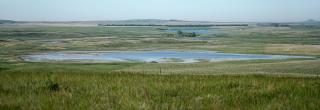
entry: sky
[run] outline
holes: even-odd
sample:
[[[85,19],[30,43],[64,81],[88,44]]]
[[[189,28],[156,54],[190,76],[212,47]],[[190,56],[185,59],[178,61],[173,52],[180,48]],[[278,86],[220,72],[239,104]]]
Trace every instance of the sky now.
[[[140,19],[170,19],[185,20],[231,22],[277,22],[300,21],[311,19],[320,20],[320,0],[0,0],[0,19],[6,19],[24,21],[77,21],[100,20],[117,20]]]

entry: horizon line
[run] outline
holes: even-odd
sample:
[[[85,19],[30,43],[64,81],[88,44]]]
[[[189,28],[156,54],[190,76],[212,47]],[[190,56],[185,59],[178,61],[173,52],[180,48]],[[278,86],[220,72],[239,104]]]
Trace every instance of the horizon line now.
[[[288,23],[292,22],[296,22],[311,21],[309,20],[316,21],[320,21],[316,19],[294,20],[296,21],[240,21],[242,20],[236,21],[220,21],[204,20],[191,20],[175,19],[159,19],[147,18],[143,19],[145,18],[138,19],[140,18],[136,19],[109,19],[101,20],[103,19],[97,20],[23,20],[7,19],[1,19],[0,17],[0,20],[7,20],[21,22],[97,22],[102,21],[100,22],[107,21],[125,21],[142,20],[157,20],[170,21],[187,22],[214,22],[212,23],[217,22],[226,22],[224,23],[233,22],[244,22],[249,23],[266,22],[275,22],[273,23],[280,22],[278,23],[283,22],[288,22]]]

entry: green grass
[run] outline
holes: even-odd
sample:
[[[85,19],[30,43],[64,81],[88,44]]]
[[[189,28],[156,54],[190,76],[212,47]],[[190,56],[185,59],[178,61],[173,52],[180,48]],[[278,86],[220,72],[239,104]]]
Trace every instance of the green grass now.
[[[210,63],[182,64],[159,64],[137,63],[109,63],[105,64],[61,63],[1,63],[0,67],[0,108],[3,109],[95,109],[317,109],[319,106],[320,77],[313,75],[319,75],[319,61],[307,61],[299,59],[297,60],[282,60],[278,61],[270,60],[242,61],[237,61]]]
[[[136,50],[147,49],[164,50],[168,49],[179,50],[208,50],[235,53],[271,54],[309,55],[318,56],[320,55],[320,39],[319,35],[320,29],[316,28],[306,29],[275,28],[249,27],[219,28],[210,30],[208,35],[201,35],[200,38],[205,38],[208,40],[193,40],[193,38],[168,36],[166,32],[156,29],[160,27],[0,27],[0,55],[14,55],[18,56],[35,52],[56,51],[81,50],[91,50],[95,51],[98,50],[102,51],[107,50]],[[274,45],[283,45],[283,44],[295,46],[299,51],[288,51],[286,46],[275,48],[268,48]],[[312,51],[308,51],[308,47],[315,46]]]
[[[72,73],[66,72],[48,73],[16,72],[12,73],[1,73],[0,82],[0,109],[73,109],[77,110],[82,109],[171,109],[315,109],[319,108],[319,93],[320,87],[319,78],[295,77],[286,77],[266,76],[256,75],[252,76],[234,75],[211,76],[203,75],[150,75],[135,73],[98,73],[86,72]]]
[[[255,61],[232,61],[224,62],[206,63],[184,64],[148,64],[134,65],[127,68],[123,68],[116,71],[137,72],[153,73],[168,74],[204,74],[208,75],[217,74],[277,74],[284,74],[307,75],[320,75],[320,70],[319,68],[320,64],[320,60],[314,61],[301,61],[297,60],[289,61],[283,60],[285,61],[260,60]]]
[[[173,37],[155,27],[39,27],[35,26],[27,27],[0,27],[0,109],[73,109],[77,110],[82,109],[156,109],[270,109],[319,109],[320,101],[320,63],[319,59],[258,60],[242,61],[208,62],[204,61],[200,63],[186,64],[128,63],[97,63],[63,62],[34,63],[26,62],[21,59],[21,55],[54,51],[110,51],[159,50],[205,50],[235,53],[266,54],[301,55],[320,57],[320,28],[279,28],[257,27],[222,27],[211,30],[208,35],[198,36],[207,40],[197,40],[186,37]]]

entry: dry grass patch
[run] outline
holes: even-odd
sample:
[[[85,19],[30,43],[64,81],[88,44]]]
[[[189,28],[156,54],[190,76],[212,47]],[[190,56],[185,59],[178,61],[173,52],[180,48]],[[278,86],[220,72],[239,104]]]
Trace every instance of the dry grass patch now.
[[[266,47],[266,51],[267,53],[284,54],[303,55],[320,55],[320,45],[304,45],[288,44],[271,44]]]

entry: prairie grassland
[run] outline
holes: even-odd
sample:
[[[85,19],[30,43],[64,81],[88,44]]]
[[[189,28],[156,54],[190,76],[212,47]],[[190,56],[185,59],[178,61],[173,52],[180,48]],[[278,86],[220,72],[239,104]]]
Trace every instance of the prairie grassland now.
[[[30,28],[22,27],[0,27],[0,43],[1,55],[8,55],[7,57],[29,54],[35,52],[57,51],[76,50],[84,51],[85,50],[101,51],[108,50],[169,50],[206,50],[227,52],[234,53],[270,54],[310,55],[319,56],[319,48],[314,48],[320,46],[320,36],[319,38],[320,29],[302,29],[280,28],[250,27],[215,28],[211,29],[207,35],[202,35],[198,37],[201,40],[195,40],[194,38],[184,37],[177,37],[171,36],[161,30],[158,30],[159,27],[28,27]],[[295,49],[288,51],[288,46]],[[311,52],[308,47],[313,47]]]
[[[320,55],[320,45],[310,45],[288,44],[272,44],[269,46],[267,46],[266,51],[271,53],[278,54],[276,53],[286,52],[288,54],[294,54],[292,55],[296,54],[309,55]]]
[[[257,27],[224,27],[214,28],[206,35],[202,35],[196,38],[182,37],[175,37],[158,29],[160,27],[0,27],[0,109],[76,109],[153,109],[316,109],[320,108],[320,77],[320,63],[319,59],[320,53],[320,29],[314,28],[309,29],[303,28],[279,28]],[[33,63],[22,61],[21,56],[29,54],[56,51],[110,51],[156,50],[204,50],[237,53],[262,54],[299,55],[313,56],[318,58],[310,59],[264,60],[209,62],[186,64],[126,63],[85,63],[77,62],[71,63],[63,62]]]
[[[309,77],[299,77],[281,76],[283,77],[260,75],[220,75],[216,76],[206,75],[146,75],[148,74],[117,72],[112,73],[78,72],[61,72],[49,73],[45,72],[23,72],[1,73],[0,88],[1,93],[0,108],[5,109],[85,109],[171,109],[315,109],[319,108],[319,91],[320,89],[319,78]]]

